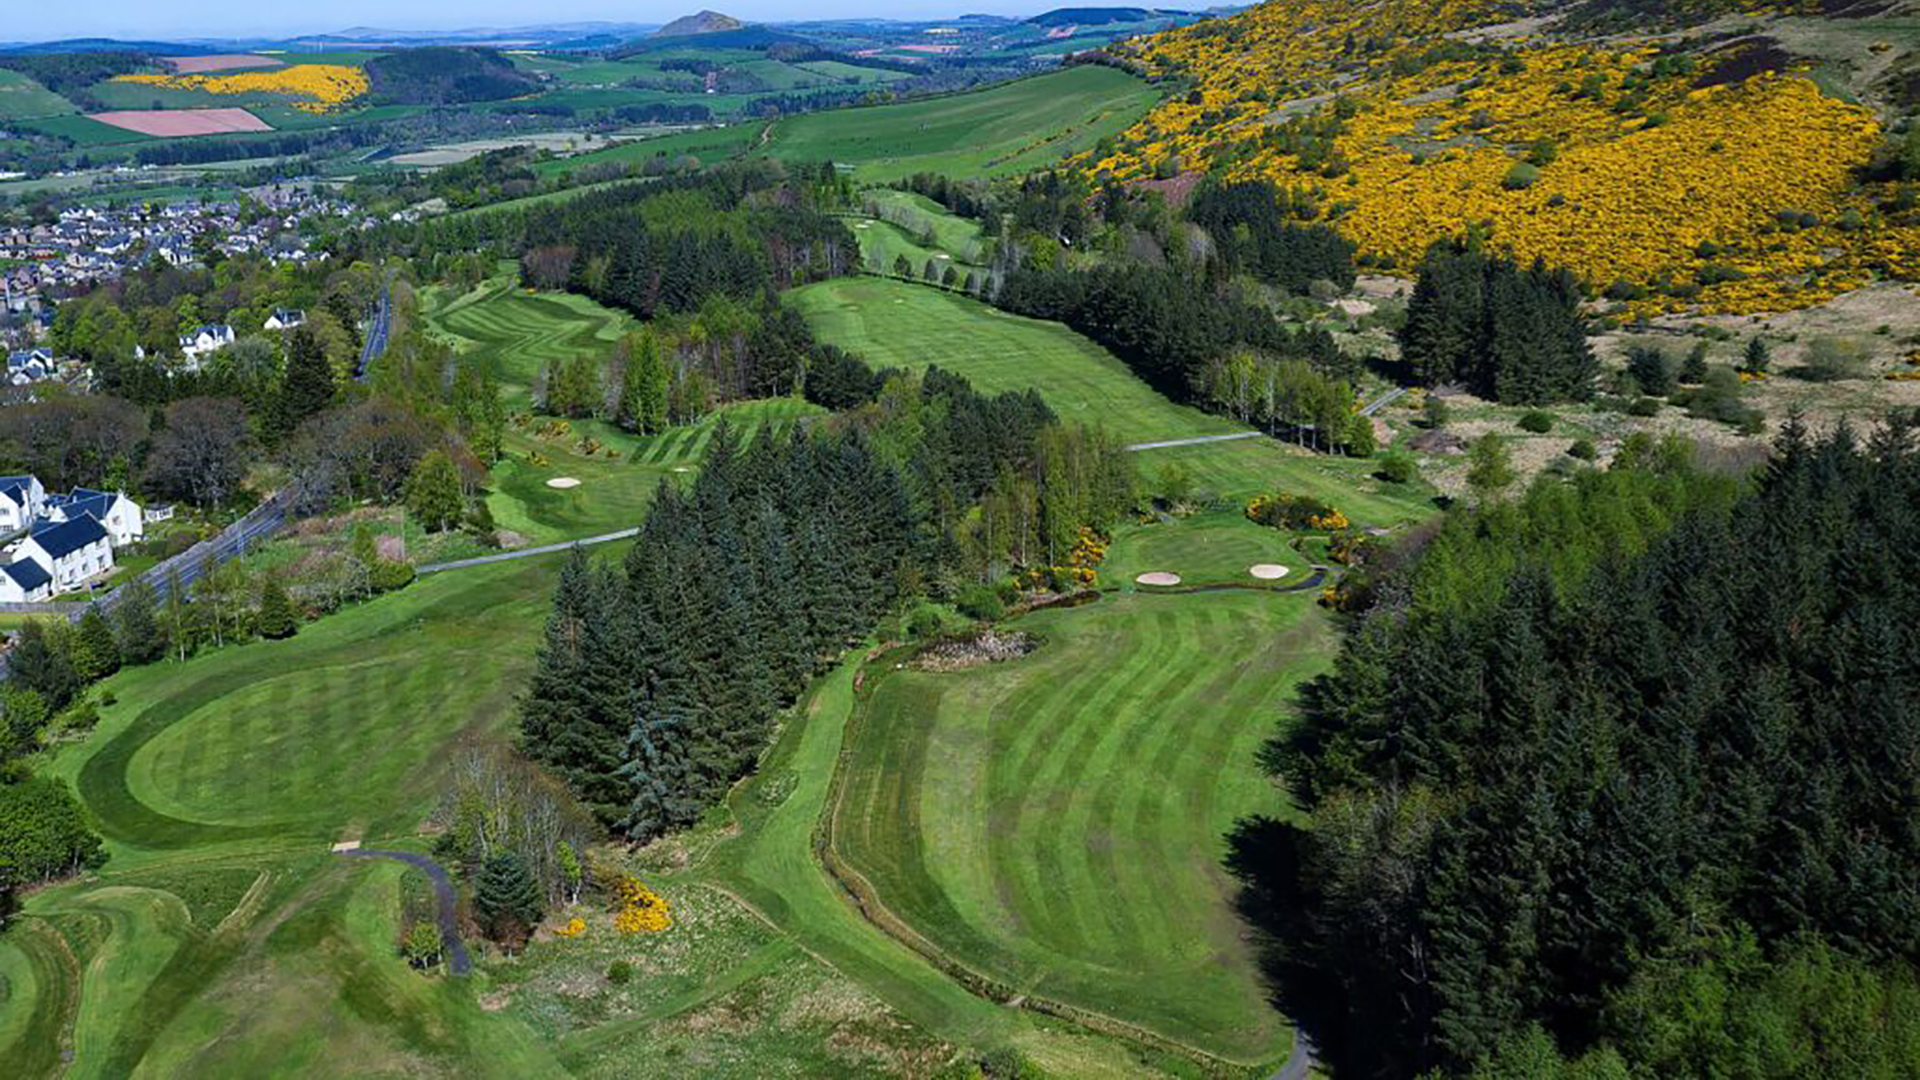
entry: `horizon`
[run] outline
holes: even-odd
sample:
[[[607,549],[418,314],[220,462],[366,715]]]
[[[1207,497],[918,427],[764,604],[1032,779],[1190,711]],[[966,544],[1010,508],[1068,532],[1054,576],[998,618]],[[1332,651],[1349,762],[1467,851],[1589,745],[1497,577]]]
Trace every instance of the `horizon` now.
[[[79,9],[32,9],[17,12],[10,26],[0,33],[0,43],[27,45],[78,39],[177,41],[270,39],[283,40],[328,35],[361,28],[404,33],[452,33],[475,30],[506,30],[574,24],[663,25],[682,16],[710,9],[751,23],[776,24],[845,19],[936,21],[980,14],[1022,19],[1064,6],[1095,6],[1027,0],[961,0],[915,0],[878,6],[869,0],[828,0],[826,4],[792,5],[773,0],[752,0],[738,4],[694,3],[681,7],[636,12],[597,0],[563,0],[537,8],[543,17],[533,18],[528,4],[501,0],[454,3],[449,0],[428,0],[406,5],[402,17],[393,4],[370,0],[346,0],[330,5],[327,23],[311,18],[284,18],[226,0],[191,0],[163,5],[132,4],[116,0]],[[1210,5],[1188,3],[1115,5],[1199,12]]]

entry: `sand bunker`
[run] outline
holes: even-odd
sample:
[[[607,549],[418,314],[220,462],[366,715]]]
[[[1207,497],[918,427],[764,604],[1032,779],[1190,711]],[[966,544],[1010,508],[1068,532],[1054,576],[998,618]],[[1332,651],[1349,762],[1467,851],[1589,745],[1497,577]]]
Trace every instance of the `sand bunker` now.
[[[556,477],[546,481],[547,487],[559,489],[569,489],[579,486],[581,482],[579,479],[571,477]]]
[[[1288,572],[1288,568],[1284,566],[1275,564],[1257,564],[1249,567],[1249,573],[1255,578],[1265,580],[1276,580],[1285,576]]]
[[[1139,584],[1153,586],[1171,586],[1180,584],[1182,579],[1178,574],[1167,572],[1148,572],[1137,576],[1135,581]]]

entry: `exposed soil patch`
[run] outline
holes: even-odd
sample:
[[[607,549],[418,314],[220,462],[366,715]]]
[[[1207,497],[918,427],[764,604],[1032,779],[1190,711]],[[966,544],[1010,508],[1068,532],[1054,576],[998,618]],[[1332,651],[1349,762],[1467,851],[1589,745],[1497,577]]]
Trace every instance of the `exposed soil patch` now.
[[[914,659],[913,666],[924,670],[939,671],[955,671],[1018,658],[1031,652],[1039,644],[1030,635],[1023,632],[1006,633],[988,630],[973,638],[939,642],[927,648]]]
[[[282,61],[269,56],[250,54],[214,54],[212,55],[172,57],[164,59],[177,73],[186,74],[204,73],[249,68],[283,67]]]
[[[142,134],[159,137],[183,137],[240,132],[257,132],[272,131],[271,127],[243,108],[212,108],[208,109],[141,111],[118,111],[89,114],[91,119],[116,127]]]

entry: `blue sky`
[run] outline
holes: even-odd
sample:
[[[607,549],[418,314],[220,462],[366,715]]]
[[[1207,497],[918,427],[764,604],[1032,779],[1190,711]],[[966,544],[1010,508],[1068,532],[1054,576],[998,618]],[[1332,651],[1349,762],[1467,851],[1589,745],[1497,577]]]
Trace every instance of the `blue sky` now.
[[[342,0],[290,4],[267,0],[92,0],[64,4],[11,0],[0,18],[0,41],[29,41],[76,37],[157,38],[188,36],[283,36],[327,32],[354,26],[441,30],[483,26],[507,26],[584,21],[660,23],[707,6],[749,21],[772,21],[882,15],[895,18],[938,19],[965,13],[1028,15],[1066,4],[1034,0],[752,0],[688,0],[683,4],[623,4],[598,0]]]

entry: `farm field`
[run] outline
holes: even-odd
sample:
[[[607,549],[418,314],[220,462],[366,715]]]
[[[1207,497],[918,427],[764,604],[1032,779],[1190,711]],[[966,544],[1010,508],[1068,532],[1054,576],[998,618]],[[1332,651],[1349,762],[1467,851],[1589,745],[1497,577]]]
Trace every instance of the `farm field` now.
[[[829,161],[853,165],[856,180],[883,181],[929,170],[957,178],[1017,174],[1092,147],[1099,140],[1127,128],[1158,100],[1159,90],[1114,68],[1079,66],[982,90],[919,101],[806,114],[777,121],[765,148],[771,156],[791,161]]]
[[[71,114],[79,110],[73,104],[25,74],[0,68],[0,121]]]
[[[713,164],[744,152],[766,125],[759,123],[739,123],[622,142],[602,150],[539,163],[533,168],[543,176],[557,175],[599,165],[641,163],[658,156],[676,158],[682,155],[692,155],[705,164]]]
[[[1240,815],[1270,808],[1273,788],[1254,760],[1292,686],[1329,663],[1336,642],[1312,596],[1249,592],[1178,596],[1114,595],[1089,606],[1036,613],[1011,624],[1044,642],[1027,657],[954,672],[898,670],[884,676],[856,721],[841,801],[830,808],[832,848],[888,912],[958,962],[1017,992],[1101,1013],[1248,1066],[1283,1058],[1291,1042],[1285,1022],[1268,1004],[1220,867],[1226,834]],[[1182,568],[1178,541],[1167,549],[1170,571]]]

